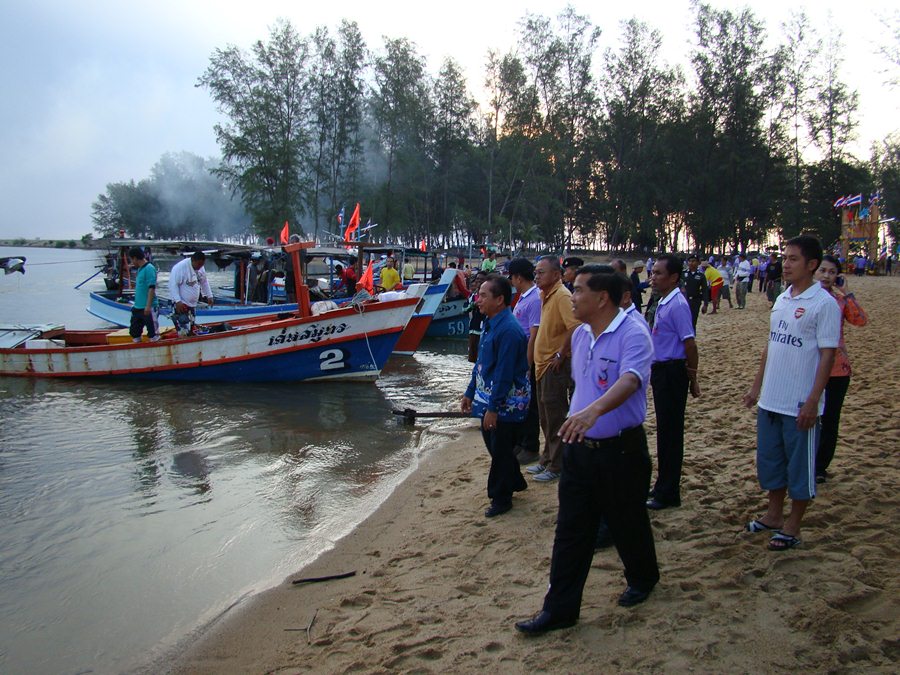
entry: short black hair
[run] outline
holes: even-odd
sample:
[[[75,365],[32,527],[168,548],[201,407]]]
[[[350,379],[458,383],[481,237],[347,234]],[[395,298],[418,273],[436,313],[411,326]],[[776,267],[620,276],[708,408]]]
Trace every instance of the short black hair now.
[[[510,276],[515,275],[521,276],[528,281],[533,281],[534,277],[534,266],[530,261],[525,258],[516,258],[509,263],[508,268],[508,273]]]
[[[206,260],[206,256],[204,252],[200,250],[196,250],[191,256],[192,261],[193,260],[200,261],[204,261]]]
[[[593,268],[598,267],[594,265],[589,265],[580,267],[575,277],[588,276],[586,283],[592,291],[598,292],[603,291],[607,292],[613,304],[617,307],[621,302],[622,296],[625,289],[624,284],[625,280],[624,276],[619,273],[611,272],[595,272]]]
[[[451,268],[456,269],[457,267],[457,263],[454,261],[450,261],[452,262],[448,262],[448,267]]]
[[[677,256],[670,253],[663,253],[657,257],[657,262],[664,262],[666,269],[670,275],[673,274],[677,274],[680,281],[683,269],[683,261]]]
[[[491,273],[487,277],[484,283],[490,284],[491,293],[496,297],[503,297],[505,306],[511,305],[512,295],[512,288],[509,280],[505,277],[495,273]]]
[[[144,250],[140,247],[133,247],[128,250],[128,257],[141,260],[145,259],[145,254]]]
[[[801,254],[805,261],[816,260],[819,265],[823,258],[823,249],[819,240],[815,237],[811,235],[800,235],[787,241],[785,246],[795,246],[800,249]]]
[[[592,263],[579,267],[578,273],[585,272],[593,274],[611,274],[615,273],[615,269],[611,265],[596,263]]]

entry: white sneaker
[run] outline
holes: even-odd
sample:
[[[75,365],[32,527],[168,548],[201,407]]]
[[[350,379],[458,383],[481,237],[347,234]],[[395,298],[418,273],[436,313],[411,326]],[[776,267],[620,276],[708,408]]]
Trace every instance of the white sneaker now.
[[[150,337],[150,342],[158,342],[160,339],[160,335],[157,334],[151,338]]]
[[[561,475],[559,473],[551,471],[548,469],[540,473],[533,476],[533,480],[540,482],[551,482],[558,479]]]
[[[533,474],[538,474],[543,473],[547,468],[543,465],[539,463],[534,465],[526,467],[526,472]]]

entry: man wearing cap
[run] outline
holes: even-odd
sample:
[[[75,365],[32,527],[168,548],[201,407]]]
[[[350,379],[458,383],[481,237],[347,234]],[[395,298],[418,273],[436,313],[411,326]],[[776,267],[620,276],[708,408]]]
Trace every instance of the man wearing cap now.
[[[695,331],[698,318],[702,304],[708,303],[708,291],[707,280],[704,272],[699,269],[699,256],[691,254],[688,259],[688,269],[684,279],[685,294],[690,308],[692,325]]]
[[[579,268],[584,265],[584,261],[580,258],[574,256],[565,258],[562,264],[563,271],[562,282],[565,287],[571,292],[573,289],[573,285],[577,270]]]
[[[534,361],[534,344],[541,318],[541,305],[540,292],[534,282],[534,265],[526,258],[517,258],[508,263],[508,272],[510,281],[517,294],[518,299],[513,309],[513,313],[528,340],[527,354],[532,392],[536,392]],[[520,437],[516,447],[516,455],[520,464],[528,464],[540,459],[540,426],[537,396],[533,394],[529,407],[528,414],[523,424]]]
[[[550,482],[558,479],[561,468],[562,441],[557,434],[567,415],[571,378],[570,373],[571,335],[581,323],[573,316],[570,291],[562,284],[562,269],[556,257],[544,257],[537,264],[535,271],[536,283],[541,292],[542,307],[540,324],[534,342],[534,359],[540,422],[544,437],[544,446],[538,463],[525,469],[539,482]]]
[[[651,282],[660,298],[652,326],[652,338],[654,350],[651,379],[657,424],[657,479],[647,504],[648,508],[656,510],[680,506],[680,481],[683,458],[685,414],[688,389],[693,397],[701,395],[697,377],[698,354],[689,306],[678,286],[683,267],[680,259],[671,254],[662,254],[654,264]]]
[[[645,502],[651,467],[643,424],[646,414],[646,392],[653,350],[649,334],[619,308],[625,278],[617,274],[592,272],[593,265],[578,270],[572,302],[575,316],[584,322],[572,336],[575,387],[568,418],[559,431],[565,441],[562,474],[559,486],[559,508],[552,554],[549,586],[540,612],[530,619],[515,623],[516,629],[530,637],[574,625],[579,618],[583,589],[591,568],[595,534],[602,518],[606,519],[623,566],[627,587],[617,600],[621,607],[631,607],[645,601],[660,578],[653,537]]]

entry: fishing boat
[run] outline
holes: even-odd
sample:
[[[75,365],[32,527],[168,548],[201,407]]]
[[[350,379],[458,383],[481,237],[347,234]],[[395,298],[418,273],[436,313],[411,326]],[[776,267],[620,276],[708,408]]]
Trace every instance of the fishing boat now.
[[[468,299],[458,298],[442,302],[438,307],[426,332],[427,337],[467,339],[469,331],[469,314],[464,310]]]
[[[335,309],[333,303],[310,304],[307,287],[296,278],[299,312],[258,317],[200,327],[197,334],[178,336],[174,329],[166,330],[158,341],[133,342],[126,330],[75,331],[59,326],[0,326],[0,375],[43,378],[92,377],[150,380],[254,382],[376,379],[427,289],[426,284],[414,284],[400,297],[384,301],[369,301]],[[284,247],[295,257],[304,243]],[[299,263],[293,267],[299,278]]]
[[[107,290],[91,292],[87,312],[114,325],[125,327],[130,324],[133,301],[133,285],[129,281],[127,249],[132,246],[154,246],[154,250],[163,252],[201,249],[222,269],[234,262],[236,266],[236,287],[244,291],[239,294],[215,294],[213,306],[200,303],[195,311],[195,322],[202,325],[271,316],[282,313],[298,311],[298,303],[276,302],[278,295],[269,292],[265,303],[249,301],[250,293],[246,283],[248,263],[258,251],[254,247],[213,242],[163,242],[148,240],[118,240],[112,243],[119,252],[110,265],[113,273],[107,275]],[[415,352],[429,327],[455,276],[455,271],[447,269],[435,284],[427,285],[423,300],[395,345],[394,354],[410,355]],[[344,248],[311,247],[300,251],[301,278],[305,279],[313,261],[321,261],[320,269],[329,288],[333,285],[333,271],[335,262],[342,261],[345,266],[350,255]],[[171,322],[172,304],[163,297],[160,307],[160,322]],[[376,255],[383,252],[394,252],[393,248],[364,244],[365,251]],[[416,254],[398,248],[401,260]],[[339,305],[348,302],[350,297],[333,299]],[[361,276],[361,259],[357,275]],[[427,267],[420,276],[425,279]]]

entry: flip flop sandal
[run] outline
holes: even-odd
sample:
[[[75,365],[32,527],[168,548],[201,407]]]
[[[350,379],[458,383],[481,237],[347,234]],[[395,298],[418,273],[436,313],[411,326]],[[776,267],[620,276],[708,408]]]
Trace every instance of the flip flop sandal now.
[[[781,528],[769,526],[756,518],[745,525],[745,531],[752,533],[757,533],[769,531],[774,532],[779,532]]]
[[[778,531],[770,540],[767,548],[771,551],[785,551],[800,546],[802,542],[796,537]]]

